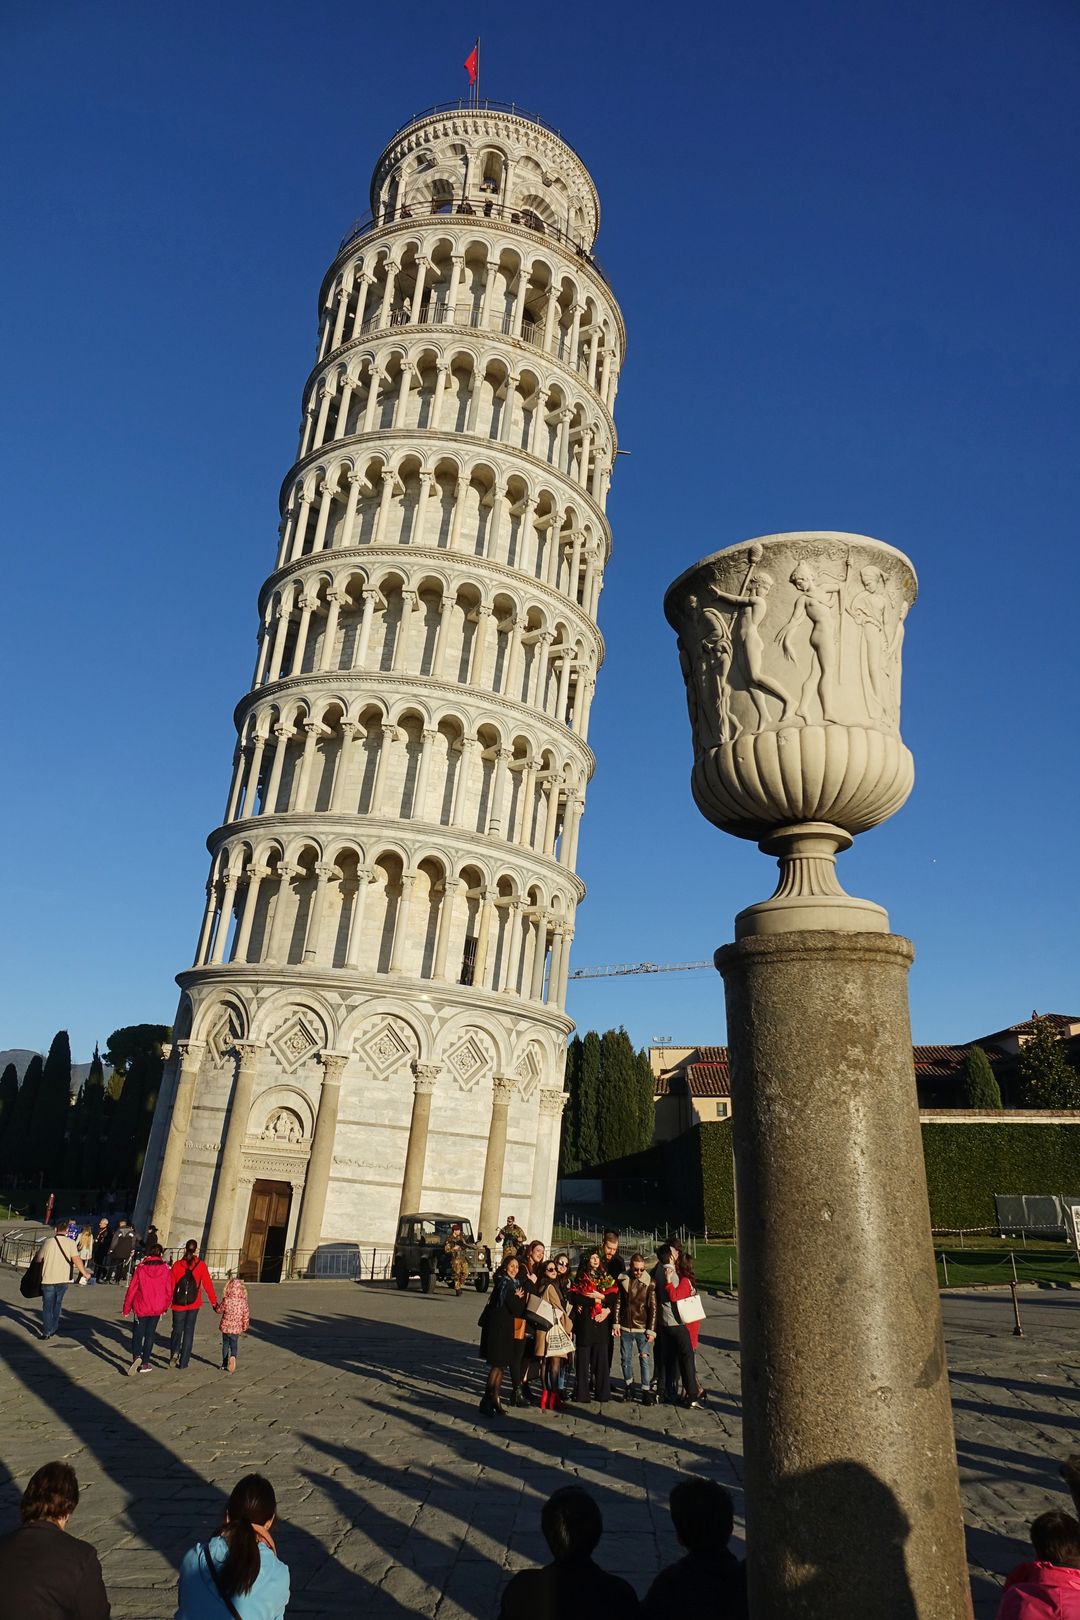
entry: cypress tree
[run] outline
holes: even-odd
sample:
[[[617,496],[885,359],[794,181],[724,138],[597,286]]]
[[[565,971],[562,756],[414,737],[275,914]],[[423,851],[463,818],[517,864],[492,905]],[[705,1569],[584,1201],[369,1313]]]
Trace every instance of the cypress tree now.
[[[8,1063],[0,1077],[0,1164],[3,1160],[4,1140],[11,1123],[19,1091],[18,1074],[14,1063]]]
[[[1001,1110],[1003,1106],[1000,1089],[986,1053],[982,1047],[976,1045],[969,1048],[965,1056],[962,1085],[962,1093],[966,1107],[974,1109],[990,1109]]]
[[[569,1099],[564,1112],[562,1133],[560,1141],[559,1175],[571,1175],[581,1167],[580,1144],[580,1091],[579,1087],[582,1041],[576,1034],[568,1044],[565,1074],[565,1084]]]
[[[636,1055],[637,1085],[639,1101],[638,1136],[636,1151],[641,1151],[649,1147],[652,1142],[655,1118],[655,1079],[647,1050],[643,1048]]]
[[[58,1184],[63,1171],[65,1148],[71,1101],[71,1053],[68,1032],[62,1029],[54,1036],[44,1066],[32,1118],[33,1168],[42,1171],[47,1181]]]
[[[578,1121],[578,1148],[582,1167],[590,1167],[600,1162],[600,1112],[601,1040],[596,1031],[588,1031],[583,1039],[578,1080],[579,1112]]]
[[[85,1107],[84,1103],[85,1083],[80,1087],[69,1114],[69,1123],[62,1165],[62,1170],[58,1180],[65,1188],[76,1189],[80,1187],[80,1183],[83,1149]]]
[[[113,1089],[113,1079],[119,1076],[121,1083],[111,1114],[105,1160],[106,1176],[114,1186],[134,1186],[145,1149],[163,1068],[162,1042],[169,1034],[167,1026],[139,1025],[114,1031],[107,1043],[108,1056],[114,1065],[114,1075],[110,1078],[109,1089]]]
[[[1017,1065],[1021,1096],[1028,1107],[1049,1109],[1080,1109],[1080,1076],[1068,1061],[1061,1041],[1050,1019],[1036,1015],[1032,1018],[1030,1039],[1021,1047]]]
[[[43,1060],[40,1054],[34,1054],[27,1067],[20,1085],[9,1128],[3,1143],[5,1168],[18,1176],[30,1176],[37,1168],[30,1163],[32,1153],[32,1124],[43,1072]]]
[[[96,1189],[101,1183],[102,1161],[102,1137],[104,1125],[105,1087],[104,1069],[99,1050],[96,1044],[91,1067],[81,1093],[82,1113],[82,1126],[80,1166],[75,1184],[86,1189]]]
[[[600,1103],[598,1125],[598,1161],[603,1162],[622,1157],[636,1150],[639,1131],[640,1110],[637,1096],[635,1055],[625,1029],[606,1031],[601,1038]]]

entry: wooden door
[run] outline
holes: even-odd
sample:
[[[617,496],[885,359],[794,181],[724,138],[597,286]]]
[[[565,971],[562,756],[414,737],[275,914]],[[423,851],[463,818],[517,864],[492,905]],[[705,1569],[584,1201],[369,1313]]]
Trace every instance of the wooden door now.
[[[257,1179],[253,1187],[238,1274],[246,1281],[280,1281],[291,1206],[292,1189],[289,1183]]]

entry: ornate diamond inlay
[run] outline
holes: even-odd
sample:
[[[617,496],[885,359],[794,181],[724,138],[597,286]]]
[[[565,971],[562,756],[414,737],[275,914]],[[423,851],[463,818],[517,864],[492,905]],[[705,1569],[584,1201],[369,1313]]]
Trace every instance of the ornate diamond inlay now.
[[[415,1043],[396,1021],[388,1019],[378,1025],[358,1043],[356,1050],[358,1054],[376,1078],[385,1078],[393,1071],[402,1069],[415,1054]]]
[[[244,1034],[242,1021],[236,1009],[230,1005],[223,1005],[206,1035],[206,1043],[211,1059],[215,1066],[223,1066],[231,1060],[233,1046]]]
[[[283,1069],[290,1073],[318,1050],[321,1038],[301,1014],[294,1014],[274,1036],[269,1043]]]
[[[474,1036],[469,1036],[448,1055],[448,1061],[458,1088],[463,1091],[471,1091],[478,1083],[488,1064],[488,1057]]]

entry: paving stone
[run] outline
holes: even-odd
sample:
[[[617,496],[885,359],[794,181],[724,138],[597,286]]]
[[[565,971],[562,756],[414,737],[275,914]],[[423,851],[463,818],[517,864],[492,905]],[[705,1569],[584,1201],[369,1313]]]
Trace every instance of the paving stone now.
[[[741,1546],[742,1471],[735,1305],[716,1300],[706,1322],[699,1362],[711,1403],[701,1412],[620,1403],[575,1407],[558,1416],[530,1407],[493,1420],[478,1412],[482,1368],[469,1337],[473,1325],[447,1300],[343,1283],[252,1288],[253,1330],[242,1344],[238,1374],[223,1378],[218,1370],[216,1318],[200,1320],[193,1363],[183,1374],[163,1367],[164,1334],[154,1377],[126,1378],[128,1331],[119,1318],[120,1290],[71,1290],[62,1339],[44,1345],[34,1336],[39,1317],[19,1299],[15,1274],[0,1274],[0,1446],[9,1477],[0,1481],[0,1516],[12,1523],[23,1483],[41,1461],[66,1456],[77,1467],[83,1496],[72,1528],[100,1551],[117,1620],[167,1620],[175,1611],[175,1572],[184,1550],[216,1527],[228,1490],[245,1471],[266,1471],[279,1494],[279,1547],[293,1578],[290,1617],[362,1613],[366,1620],[428,1614],[436,1620],[487,1620],[510,1572],[544,1558],[538,1510],[551,1490],[577,1479],[596,1492],[606,1517],[602,1559],[644,1590],[656,1569],[678,1554],[666,1506],[671,1485],[689,1471],[720,1480],[734,1492]],[[1069,1506],[1056,1469],[1063,1454],[1080,1446],[1080,1297],[1021,1292],[1026,1337],[1014,1338],[1008,1293],[950,1296],[944,1306],[976,1619],[993,1617],[1003,1572],[1027,1553],[1027,1523],[1048,1506]]]

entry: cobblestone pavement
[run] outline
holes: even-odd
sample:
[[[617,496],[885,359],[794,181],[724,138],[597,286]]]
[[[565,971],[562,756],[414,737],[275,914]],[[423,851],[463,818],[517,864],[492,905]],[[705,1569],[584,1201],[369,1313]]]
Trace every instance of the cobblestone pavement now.
[[[36,1336],[40,1311],[19,1299],[15,1276],[0,1275],[0,1524],[9,1525],[25,1479],[41,1462],[62,1455],[75,1463],[84,1495],[71,1529],[99,1548],[115,1617],[153,1620],[174,1614],[175,1571],[183,1550],[213,1528],[227,1490],[246,1470],[264,1470],[276,1485],[280,1507],[279,1547],[293,1574],[290,1615],[364,1614],[365,1620],[420,1614],[447,1620],[487,1620],[510,1571],[543,1559],[538,1508],[550,1490],[577,1478],[597,1492],[606,1521],[601,1559],[644,1590],[655,1569],[677,1554],[665,1509],[669,1488],[683,1471],[703,1472],[730,1487],[741,1506],[741,1454],[735,1305],[723,1298],[712,1303],[699,1358],[711,1405],[701,1412],[609,1404],[551,1417],[534,1408],[494,1421],[478,1413],[481,1365],[473,1350],[480,1299],[346,1284],[297,1284],[252,1289],[253,1331],[242,1343],[237,1375],[219,1374],[217,1318],[203,1310],[193,1364],[184,1374],[160,1365],[153,1375],[126,1378],[129,1329],[120,1319],[120,1288],[69,1289],[61,1338],[43,1344]],[[993,1616],[999,1575],[1025,1554],[1027,1522],[1049,1505],[1068,1506],[1057,1472],[1058,1459],[1080,1442],[1078,1413],[1080,1294],[1024,1292],[1025,1338],[1014,1338],[1007,1292],[948,1297],[945,1317],[978,1620]]]

